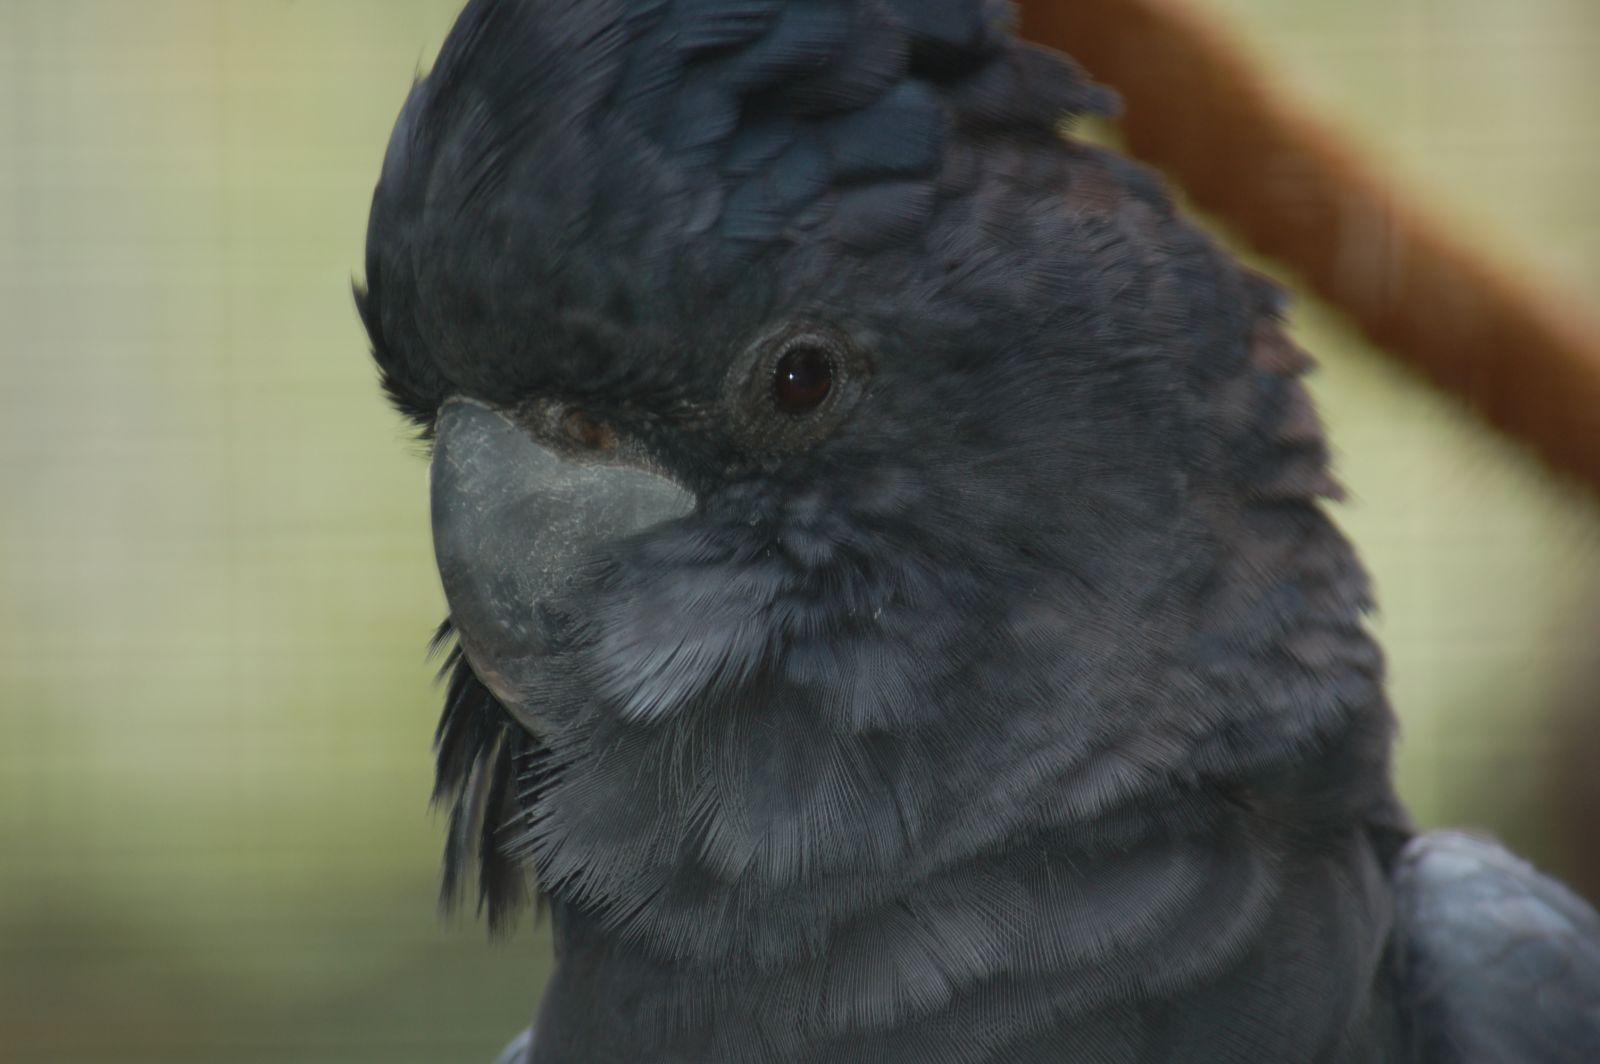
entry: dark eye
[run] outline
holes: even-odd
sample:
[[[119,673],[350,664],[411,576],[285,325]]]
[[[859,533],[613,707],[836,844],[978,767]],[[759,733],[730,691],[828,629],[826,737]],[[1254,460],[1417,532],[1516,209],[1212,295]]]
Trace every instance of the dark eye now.
[[[769,462],[806,449],[828,437],[843,424],[864,396],[873,371],[870,360],[843,330],[825,322],[803,319],[789,321],[750,341],[742,356],[733,361],[724,382],[724,408],[737,444],[748,454]]]
[[[773,400],[780,411],[792,415],[803,415],[819,407],[828,397],[833,387],[834,369],[833,360],[827,352],[816,346],[800,343],[785,351],[775,365],[772,386]]]

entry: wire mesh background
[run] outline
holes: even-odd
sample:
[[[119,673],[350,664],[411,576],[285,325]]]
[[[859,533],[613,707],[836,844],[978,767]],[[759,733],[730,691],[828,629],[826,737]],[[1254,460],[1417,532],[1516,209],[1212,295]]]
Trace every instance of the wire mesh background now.
[[[455,12],[455,0],[0,0],[0,710],[0,1059],[24,1061],[486,1061],[532,1010],[547,950],[538,928],[491,947],[470,920],[439,923],[432,912],[440,829],[425,811],[435,694],[421,644],[443,612],[427,540],[423,461],[379,396],[349,297],[382,148],[412,73],[430,59]],[[1294,328],[1325,367],[1314,383],[1354,499],[1338,511],[1377,576],[1394,699],[1405,721],[1402,787],[1421,820],[1487,826],[1595,894],[1600,882],[1600,830],[1586,823],[1600,738],[1600,508],[1365,348],[1325,309],[1300,300]],[[1592,303],[1600,292],[1600,9],[1590,0],[1208,0],[1281,75],[1286,90],[1324,105],[1469,236]]]

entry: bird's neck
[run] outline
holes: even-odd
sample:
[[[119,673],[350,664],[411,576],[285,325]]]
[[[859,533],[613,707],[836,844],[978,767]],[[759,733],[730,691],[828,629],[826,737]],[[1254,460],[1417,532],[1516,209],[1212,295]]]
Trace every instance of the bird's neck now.
[[[734,949],[713,961],[686,961],[632,940],[616,921],[557,902],[558,962],[543,1011],[549,1061],[612,1059],[910,1060],[905,1045],[962,1044],[961,1061],[1095,1059],[1193,1033],[1245,1000],[1269,1059],[1347,1059],[1324,1054],[1364,1011],[1387,925],[1380,836],[1393,808],[1381,767],[1372,767],[1373,727],[1353,726],[1331,741],[1314,762],[1226,785],[1167,790],[1082,822],[1042,816],[994,849],[909,879],[902,889],[843,920],[814,945],[787,956],[754,957]],[[806,894],[774,897],[768,911],[731,898],[704,897],[708,922],[721,910],[728,924],[706,929],[732,945],[751,938],[738,921],[793,922]],[[594,1017],[595,1002],[609,1002],[617,1022],[563,1031],[561,1016]],[[1370,781],[1331,800],[1323,782],[1354,772]],[[829,893],[853,890],[847,882],[813,884],[812,905],[827,906]],[[1271,1017],[1300,1017],[1288,1028]]]

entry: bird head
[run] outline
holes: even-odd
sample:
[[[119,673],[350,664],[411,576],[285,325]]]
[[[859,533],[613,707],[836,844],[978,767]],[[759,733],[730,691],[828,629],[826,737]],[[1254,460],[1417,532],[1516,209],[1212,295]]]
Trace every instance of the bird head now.
[[[793,950],[918,871],[970,858],[1041,821],[1106,832],[1120,804],[1292,765],[1377,696],[1379,661],[1359,625],[1366,580],[1315,500],[1332,491],[1320,431],[1296,377],[1306,362],[1277,329],[1278,295],[1176,216],[1156,179],[1113,153],[1060,137],[1062,120],[1112,105],[1070,62],[1009,37],[1000,6],[975,1],[473,0],[401,110],[372,206],[362,310],[388,393],[432,443],[432,514],[438,562],[462,658],[441,738],[441,784],[487,826],[485,849],[535,868],[542,891],[635,937],[692,952],[707,920],[748,914],[740,949]]]

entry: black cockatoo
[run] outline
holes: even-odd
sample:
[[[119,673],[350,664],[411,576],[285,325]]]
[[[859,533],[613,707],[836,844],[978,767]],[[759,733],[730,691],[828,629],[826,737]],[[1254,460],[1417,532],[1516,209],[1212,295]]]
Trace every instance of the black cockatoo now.
[[[1416,835],[1393,793],[1381,654],[1363,627],[1368,579],[1318,500],[1336,494],[1318,421],[1298,378],[1309,362],[1283,335],[1280,295],[1176,214],[1156,178],[1112,152],[1062,137],[1060,123],[1113,102],[1064,58],[1016,41],[1004,5],[980,0],[472,0],[402,109],[374,197],[360,306],[388,392],[432,443],[432,521],[456,653],[437,744],[437,796],[452,805],[444,889],[453,896],[474,865],[492,922],[539,894],[552,917],[557,962],[533,1028],[505,1056],[534,1064],[802,1062],[809,1064],[1208,1064],[1600,1061],[1600,923],[1584,903],[1492,844],[1456,834]]]

